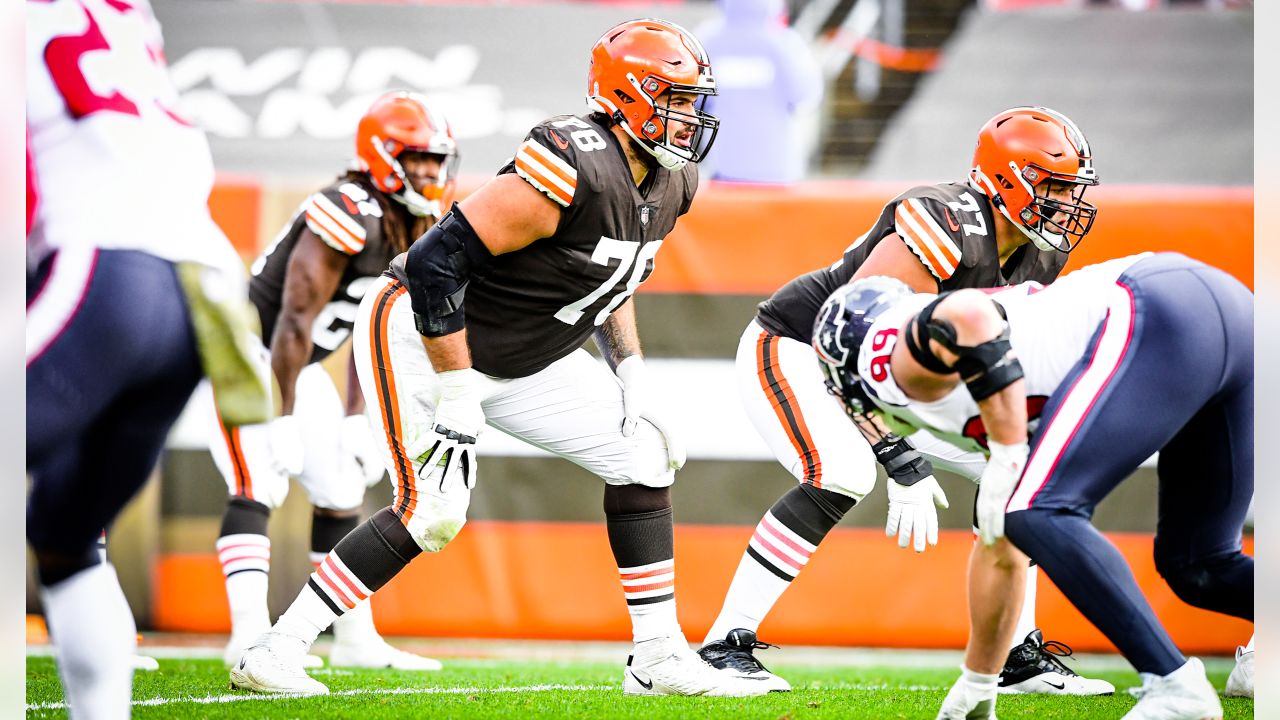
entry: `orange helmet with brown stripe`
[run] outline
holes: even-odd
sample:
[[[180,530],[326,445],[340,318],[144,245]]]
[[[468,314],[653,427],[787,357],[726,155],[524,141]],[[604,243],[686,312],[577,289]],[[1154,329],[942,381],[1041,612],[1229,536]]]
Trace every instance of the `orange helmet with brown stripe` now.
[[[365,170],[376,187],[402,203],[415,216],[440,218],[443,208],[447,208],[455,187],[459,158],[456,142],[446,118],[419,93],[397,91],[387,93],[377,98],[359,122],[356,137],[357,160],[361,170]],[[401,156],[408,152],[417,152],[440,156],[441,164],[435,180],[418,190],[410,182],[400,161]]]
[[[718,128],[718,119],[702,110],[705,99],[717,93],[708,55],[695,37],[680,26],[662,20],[641,19],[624,22],[610,29],[592,47],[586,100],[590,109],[609,115],[630,137],[669,170],[679,169],[687,163],[700,161],[709,151]],[[671,96],[679,92],[695,95],[695,100],[686,111],[670,107]],[[681,128],[673,133],[673,122]]]
[[[1080,129],[1065,115],[1044,107],[1016,107],[995,115],[980,130],[969,182],[988,197],[1001,214],[1016,226],[1041,250],[1068,252],[1090,231],[1097,209],[1082,199],[1085,189],[1098,183],[1089,145]]]

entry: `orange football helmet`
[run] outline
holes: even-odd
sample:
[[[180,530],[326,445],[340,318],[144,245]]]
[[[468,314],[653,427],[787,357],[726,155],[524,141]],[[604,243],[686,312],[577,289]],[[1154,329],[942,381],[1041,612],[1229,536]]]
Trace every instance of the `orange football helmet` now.
[[[1070,252],[1089,231],[1096,215],[1096,207],[1083,201],[1084,189],[1098,183],[1087,140],[1077,126],[1066,116],[1045,107],[1016,107],[995,115],[980,130],[969,180],[970,184],[987,195],[995,207],[1041,250]],[[1070,185],[1070,199],[1050,197],[1050,189],[1055,183]]]
[[[592,47],[587,89],[587,101],[590,109],[610,116],[640,146],[656,158],[663,167],[674,170],[706,157],[718,129],[719,120],[703,110],[706,98],[717,94],[709,59],[703,47],[691,33],[675,24],[655,19],[625,21],[606,32]],[[692,113],[680,112],[658,103],[658,98],[666,92],[698,95]],[[694,129],[686,147],[669,133],[669,121],[684,123]]]
[[[356,137],[356,152],[360,169],[365,170],[376,187],[402,203],[413,215],[439,218],[453,195],[460,158],[451,129],[444,115],[430,105],[423,95],[410,92],[389,92],[377,98],[359,122]],[[398,159],[404,152],[421,152],[441,156],[441,168],[435,182],[419,191],[410,183]]]

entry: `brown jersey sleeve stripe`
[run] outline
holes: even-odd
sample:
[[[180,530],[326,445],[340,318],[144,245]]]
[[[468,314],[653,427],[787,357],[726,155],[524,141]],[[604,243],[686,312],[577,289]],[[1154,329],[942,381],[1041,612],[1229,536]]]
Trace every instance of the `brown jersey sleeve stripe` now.
[[[388,283],[377,299],[371,319],[371,343],[372,365],[380,410],[383,414],[387,443],[393,460],[396,478],[396,514],[407,527],[416,501],[416,493],[414,469],[401,440],[402,434],[394,374],[390,360],[390,346],[388,328],[391,310],[395,300],[407,292],[407,287],[400,281],[394,280]]]
[[[762,386],[793,446],[805,464],[805,481],[818,488],[822,487],[821,461],[789,384],[777,370],[778,360],[777,337],[762,331],[757,342],[757,354],[758,372]]]

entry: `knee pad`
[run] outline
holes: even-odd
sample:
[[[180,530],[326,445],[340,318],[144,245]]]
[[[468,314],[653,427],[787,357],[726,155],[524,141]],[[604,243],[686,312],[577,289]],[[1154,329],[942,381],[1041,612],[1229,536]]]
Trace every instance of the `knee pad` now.
[[[665,439],[660,431],[648,421],[643,420],[638,423],[633,437],[634,447],[624,470],[617,477],[605,478],[610,485],[641,485],[652,488],[668,488],[674,483],[675,472],[671,467]]]
[[[459,502],[455,499],[426,496],[420,496],[418,504],[405,525],[414,543],[424,552],[437,552],[445,547],[458,533],[466,523],[467,501]]]
[[[866,472],[829,474],[823,473],[821,489],[808,482],[802,482],[800,486],[817,491],[825,498],[833,500],[837,506],[846,506],[850,508],[865,497],[874,489],[876,474],[874,463]],[[835,500],[834,496],[838,496],[840,500]]]
[[[1180,599],[1193,606],[1249,619],[1253,619],[1253,559],[1238,551],[1190,560],[1180,560],[1157,554],[1155,560],[1157,570],[1169,586]]]
[[[289,491],[289,478],[276,471],[271,458],[270,435],[269,424],[265,423],[221,430],[210,442],[211,454],[228,487],[229,495],[258,502],[270,509],[278,508],[284,501]]]
[[[362,478],[335,472],[325,474],[325,482],[317,482],[310,476],[298,478],[315,507],[331,510],[349,510],[362,507],[366,486]]]

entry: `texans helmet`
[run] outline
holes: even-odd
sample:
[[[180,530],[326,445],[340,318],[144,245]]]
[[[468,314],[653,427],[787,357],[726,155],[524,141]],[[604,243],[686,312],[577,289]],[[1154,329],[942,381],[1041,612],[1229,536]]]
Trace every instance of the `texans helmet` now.
[[[857,372],[858,350],[876,319],[900,299],[915,292],[907,285],[894,277],[876,276],[858,280],[840,287],[825,301],[818,314],[814,325],[812,342],[829,391],[843,400],[851,411],[861,414],[871,409]]]

